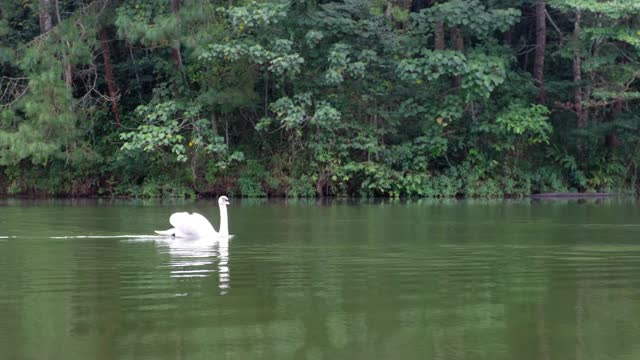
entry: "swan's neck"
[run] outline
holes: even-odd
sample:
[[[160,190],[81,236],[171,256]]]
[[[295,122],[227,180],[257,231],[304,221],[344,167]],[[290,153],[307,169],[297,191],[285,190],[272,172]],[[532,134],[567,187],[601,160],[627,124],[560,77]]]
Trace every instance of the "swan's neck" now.
[[[228,238],[229,237],[228,224],[228,219],[227,210],[226,206],[222,205],[224,206],[220,206],[220,228],[219,235],[222,237]]]

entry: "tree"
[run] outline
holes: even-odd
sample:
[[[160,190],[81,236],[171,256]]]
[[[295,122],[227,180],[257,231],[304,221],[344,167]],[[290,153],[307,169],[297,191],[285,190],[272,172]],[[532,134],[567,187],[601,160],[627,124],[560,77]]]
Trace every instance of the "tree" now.
[[[39,9],[40,29],[41,33],[45,33],[49,31],[53,28],[53,25],[51,11],[53,7],[52,4],[52,0],[39,0]]]
[[[536,42],[533,73],[539,88],[538,101],[544,104],[545,100],[544,75],[544,68],[546,44],[546,0],[538,0],[535,5],[535,26]]]
[[[110,100],[112,107],[112,112],[117,126],[120,127],[121,125],[117,95],[116,85],[114,79],[112,72],[111,57],[108,36],[106,27],[101,29],[100,34],[100,40],[102,51],[102,55],[104,63],[105,75],[105,79],[107,83]]]

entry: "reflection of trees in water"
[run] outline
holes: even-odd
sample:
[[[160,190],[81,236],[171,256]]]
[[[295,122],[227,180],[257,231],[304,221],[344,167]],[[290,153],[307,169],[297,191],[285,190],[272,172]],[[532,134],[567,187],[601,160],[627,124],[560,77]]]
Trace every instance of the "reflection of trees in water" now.
[[[463,221],[434,223],[424,228],[405,225],[447,216],[418,209],[414,217],[387,219],[377,217],[393,205],[381,203],[370,209],[374,216],[362,215],[362,209],[327,206],[313,210],[291,207],[280,224],[283,238],[253,250],[261,255],[247,258],[237,271],[251,273],[259,286],[250,296],[264,299],[253,304],[264,308],[254,320],[237,314],[244,326],[236,326],[226,338],[239,340],[248,334],[252,340],[240,354],[260,353],[273,357],[355,357],[414,356],[418,353],[441,359],[486,358],[511,359],[573,358],[576,350],[577,318],[566,318],[566,314],[576,315],[577,296],[568,296],[563,289],[577,287],[573,267],[557,269],[558,264],[566,264],[567,245],[555,246],[551,238],[567,238],[567,226],[550,227],[545,230],[546,238],[532,230],[525,220],[541,210],[517,203],[511,209],[495,209],[478,204],[462,210]],[[620,352],[614,346],[594,352],[601,355]],[[599,332],[611,331],[616,325],[609,321]],[[509,240],[505,243],[486,238],[499,235]],[[506,218],[504,222],[477,220],[483,218]],[[397,239],[416,239],[415,243],[397,243]],[[458,238],[460,243],[432,240]],[[427,248],[418,241],[433,241]],[[546,217],[537,215],[543,224]],[[445,204],[438,211],[452,206]],[[634,304],[628,297],[624,301]],[[558,309],[565,314],[559,317]]]
[[[66,300],[72,304],[71,312],[65,315],[71,327],[66,337],[77,342],[69,342],[64,353],[87,354],[85,358],[110,359],[131,356],[137,358],[165,358],[170,354],[187,357],[197,353],[207,338],[204,330],[214,325],[209,319],[210,309],[216,309],[216,295],[229,291],[230,282],[228,246],[211,245],[199,247],[177,246],[151,238],[145,241],[140,239],[128,242],[91,239],[73,242],[79,253],[75,262],[70,260],[66,265],[75,272],[73,296]],[[215,273],[219,274],[218,281],[211,282]],[[49,321],[56,318],[56,313],[45,318]],[[96,250],[88,251],[94,241]]]
[[[427,358],[454,359],[479,358],[528,359],[577,358],[595,354],[617,357],[629,353],[638,333],[636,322],[640,309],[630,290],[639,287],[630,280],[628,271],[639,270],[629,253],[618,259],[614,254],[588,254],[565,245],[554,245],[553,240],[519,232],[516,227],[502,227],[505,232],[513,231],[514,242],[484,244],[480,234],[477,240],[458,245],[437,245],[430,248],[406,247],[391,241],[385,246],[375,239],[376,234],[393,233],[368,221],[352,233],[341,230],[337,219],[326,223],[304,224],[292,223],[296,228],[286,246],[272,251],[289,254],[285,257],[269,256],[271,262],[268,266],[277,276],[270,280],[274,286],[291,282],[302,284],[296,291],[277,291],[276,301],[297,315],[302,323],[302,338],[293,357],[312,356],[317,353],[328,356],[380,357],[425,354]],[[334,238],[355,235],[362,237],[363,231],[371,242],[345,246]],[[554,238],[567,238],[567,227],[558,227]],[[435,237],[438,232],[457,231],[454,226],[449,229],[432,229],[430,236]],[[612,295],[619,303],[613,308],[607,303]],[[331,234],[325,238],[314,238],[314,234]],[[301,234],[310,234],[308,239],[295,238]],[[625,280],[620,288],[615,282]],[[629,249],[640,255],[639,249]],[[616,268],[621,261],[626,265]]]
[[[114,342],[119,320],[118,294],[113,290],[119,276],[119,268],[114,266],[112,262],[119,250],[113,243],[88,239],[80,241],[31,239],[22,236],[0,250],[0,272],[2,276],[0,288],[0,337],[1,357],[20,359],[59,358],[70,358],[71,353],[77,358],[115,358],[117,354]]]
[[[181,248],[162,243],[97,239],[37,241],[8,241],[0,244],[0,269],[11,269],[0,285],[0,344],[9,358],[40,357],[44,354],[78,354],[77,358],[203,358],[210,354],[232,358],[419,358],[444,359],[549,359],[636,358],[640,312],[638,272],[640,268],[640,245],[622,243],[636,228],[628,226],[607,236],[618,223],[630,223],[626,214],[606,215],[607,208],[581,204],[554,206],[515,203],[500,208],[480,204],[444,203],[427,206],[381,202],[366,207],[346,206],[278,206],[276,215],[260,218],[266,227],[233,241],[232,247]],[[601,224],[579,224],[584,218],[605,219]],[[238,216],[238,223],[248,222],[251,217]],[[257,206],[250,208],[257,213],[264,210]]]

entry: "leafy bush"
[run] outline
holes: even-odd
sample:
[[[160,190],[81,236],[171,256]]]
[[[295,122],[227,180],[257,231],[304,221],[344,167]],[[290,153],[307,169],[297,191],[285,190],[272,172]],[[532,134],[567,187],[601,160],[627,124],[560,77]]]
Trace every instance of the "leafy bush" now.
[[[316,196],[316,191],[313,182],[309,176],[304,175],[299,178],[291,180],[291,185],[287,193],[287,197],[296,198],[312,198]]]
[[[252,198],[261,197],[265,197],[266,193],[262,185],[262,181],[266,176],[266,172],[261,164],[254,160],[248,160],[245,167],[238,177],[238,185],[240,190],[240,194],[244,197]]]

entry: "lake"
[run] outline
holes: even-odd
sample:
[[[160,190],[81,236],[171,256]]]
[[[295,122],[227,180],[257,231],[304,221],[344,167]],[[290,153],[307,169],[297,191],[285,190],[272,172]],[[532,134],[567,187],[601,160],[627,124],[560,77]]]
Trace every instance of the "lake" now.
[[[236,236],[226,244],[199,246],[156,239],[152,231],[168,229],[168,216],[175,211],[199,211],[218,228],[218,210],[216,201],[54,200],[4,200],[0,200],[0,359],[540,359],[639,359],[640,353],[640,209],[638,201],[621,199],[484,201],[253,201],[233,199],[229,211],[230,232]]]

